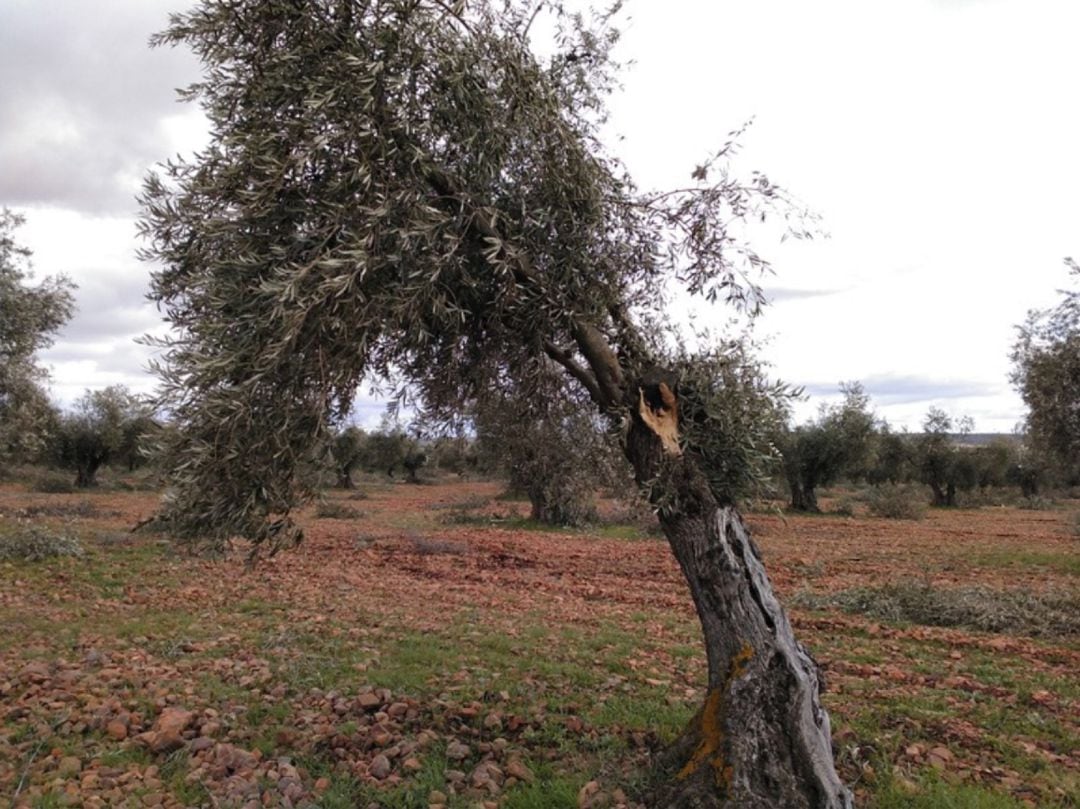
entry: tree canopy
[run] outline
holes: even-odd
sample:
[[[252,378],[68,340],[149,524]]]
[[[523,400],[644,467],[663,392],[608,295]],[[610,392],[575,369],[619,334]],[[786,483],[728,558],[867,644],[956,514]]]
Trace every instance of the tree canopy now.
[[[36,285],[31,285],[30,251],[16,242],[15,231],[24,221],[22,216],[5,208],[0,210],[0,462],[6,461],[9,457],[28,454],[40,449],[54,415],[42,383],[46,374],[37,361],[35,353],[51,344],[55,334],[71,315],[73,308],[72,283],[62,276],[45,278]]]
[[[76,471],[76,487],[85,488],[96,485],[96,476],[101,467],[119,458],[132,469],[140,452],[140,443],[155,427],[148,406],[123,385],[114,385],[100,390],[87,390],[75,404],[71,412],[64,414],[60,419],[53,445],[55,461]]]
[[[212,142],[190,160],[175,160],[147,179],[143,200],[144,257],[157,262],[151,293],[174,327],[160,368],[166,400],[181,429],[168,451],[175,485],[167,513],[181,534],[291,541],[299,535],[285,515],[307,493],[292,471],[309,457],[333,420],[346,412],[365,374],[402,384],[432,407],[456,405],[492,388],[512,386],[517,396],[539,395],[553,365],[613,418],[626,406],[626,380],[658,365],[663,357],[660,321],[667,283],[677,279],[694,292],[756,310],[762,299],[753,278],[766,264],[741,239],[740,224],[774,211],[793,216],[785,194],[760,173],[742,181],[727,169],[732,143],[695,169],[688,187],[657,193],[640,191],[599,139],[605,99],[619,70],[610,55],[618,36],[608,14],[585,18],[548,2],[448,6],[438,0],[206,2],[173,19],[155,43],[189,45],[204,62],[204,78],[183,93],[201,104],[211,122]],[[530,45],[530,25],[538,13],[551,18],[557,31],[554,54],[541,58]]]
[[[870,408],[870,400],[860,382],[841,383],[842,402],[829,406],[822,405],[816,420],[794,428],[782,439],[784,470],[791,494],[791,504],[794,509],[802,511],[819,511],[815,492],[818,486],[826,486],[845,474],[855,476],[864,474],[869,463],[875,435],[876,419]]]
[[[1038,454],[1052,461],[1060,475],[1069,483],[1080,482],[1080,289],[1062,291],[1060,303],[1051,309],[1030,311],[1024,324],[1018,327],[1018,337],[1012,351],[1013,370],[1011,378],[1029,409],[1026,424],[1029,440]],[[1071,259],[1065,259],[1070,274],[1080,281],[1080,264]]]

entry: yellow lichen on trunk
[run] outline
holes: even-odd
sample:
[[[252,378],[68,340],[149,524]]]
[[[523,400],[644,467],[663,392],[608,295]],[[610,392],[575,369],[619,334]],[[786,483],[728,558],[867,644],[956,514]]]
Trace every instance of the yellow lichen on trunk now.
[[[692,729],[700,736],[700,741],[693,754],[677,775],[680,780],[691,776],[707,763],[712,768],[716,784],[720,789],[725,789],[730,785],[733,774],[733,768],[725,762],[723,749],[724,739],[724,696],[733,682],[745,673],[747,665],[755,654],[750,642],[744,642],[740,650],[731,660],[723,686],[710,689],[703,707],[691,724]]]
[[[710,764],[718,775],[723,769],[723,723],[722,719],[723,701],[722,688],[710,689],[703,707],[694,721],[697,733],[702,737],[697,748],[689,760],[676,776],[680,779],[688,778],[700,769],[706,763]]]

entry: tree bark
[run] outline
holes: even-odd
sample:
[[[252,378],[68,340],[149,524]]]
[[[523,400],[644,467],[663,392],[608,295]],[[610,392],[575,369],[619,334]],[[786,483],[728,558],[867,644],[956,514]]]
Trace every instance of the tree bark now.
[[[102,463],[97,458],[85,461],[77,466],[77,472],[75,484],[76,488],[91,488],[96,486],[96,474]]]
[[[815,488],[805,486],[799,481],[789,481],[791,493],[791,507],[794,511],[814,513],[820,513],[820,508],[817,501]]]
[[[650,424],[634,411],[625,449],[640,482],[648,484],[665,534],[688,583],[703,630],[709,677],[704,704],[684,732],[657,762],[659,778],[648,805],[665,809],[766,809],[851,809],[853,800],[834,770],[829,718],[819,702],[820,681],[816,663],[794,637],[787,617],[774,595],[758,551],[736,509],[719,506],[694,458],[666,450]],[[641,396],[642,407],[653,405],[664,397]]]
[[[948,503],[946,495],[940,484],[933,480],[929,485],[930,485],[933,497],[933,505],[936,507],[943,507],[949,504]]]

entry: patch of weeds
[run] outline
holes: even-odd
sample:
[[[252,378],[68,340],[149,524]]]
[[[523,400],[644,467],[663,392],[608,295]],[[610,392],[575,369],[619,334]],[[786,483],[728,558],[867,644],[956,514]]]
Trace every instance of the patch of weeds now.
[[[480,495],[477,495],[453,501],[435,503],[429,507],[433,510],[448,510],[471,511],[486,507],[490,501],[488,497]]]
[[[199,679],[198,693],[208,704],[217,705],[239,701],[243,700],[247,696],[248,690],[234,683],[226,681],[216,674],[204,674]]]
[[[924,518],[927,510],[927,506],[924,494],[919,487],[891,484],[879,486],[867,495],[868,511],[874,516],[890,519],[911,520],[920,520]]]
[[[1043,568],[1068,575],[1080,576],[1080,553],[1059,553],[1002,548],[965,557],[968,563],[983,567],[996,568],[1017,566]]]
[[[366,790],[354,777],[344,777],[339,774],[329,773],[330,787],[319,797],[318,806],[322,809],[354,809],[358,806],[363,806],[367,804],[361,802],[365,797]]]
[[[52,517],[76,519],[88,519],[98,517],[114,517],[120,514],[115,511],[104,511],[88,500],[82,500],[74,503],[50,503],[30,505],[13,511],[11,516],[21,519],[35,519],[45,517]]]
[[[468,554],[470,549],[466,543],[419,536],[407,536],[404,541],[407,547],[405,551],[421,555]]]
[[[116,531],[97,531],[92,536],[93,542],[103,548],[114,548],[129,547],[137,544],[137,539],[135,535],[130,532]]]
[[[383,809],[412,809],[429,806],[428,797],[433,789],[447,793],[446,772],[448,765],[444,752],[437,746],[423,756],[421,769],[399,786],[390,788],[364,784],[349,776],[342,776],[325,757],[303,757],[296,763],[306,769],[314,780],[323,776],[331,782],[329,788],[318,797],[317,805],[322,809],[353,809],[357,807],[376,805]],[[463,796],[450,794],[448,798],[447,809],[465,809],[476,805],[474,800],[470,801]]]
[[[279,702],[271,704],[258,700],[248,708],[245,715],[247,724],[253,727],[260,727],[264,725],[282,725],[288,717],[290,709],[287,703]]]
[[[581,776],[558,776],[551,772],[539,776],[532,784],[522,785],[507,794],[501,806],[505,809],[575,809],[579,806],[578,793],[586,780]]]
[[[31,489],[33,491],[44,493],[74,493],[76,490],[70,475],[56,472],[47,472],[40,475],[32,482]]]
[[[338,519],[347,520],[360,519],[366,516],[365,512],[342,503],[331,501],[324,501],[319,504],[316,509],[316,517],[326,519]]]
[[[200,782],[191,783],[185,780],[190,768],[190,755],[186,749],[180,749],[167,756],[160,766],[160,777],[168,786],[173,796],[186,806],[197,806],[206,805],[212,802],[211,794],[207,787]]]
[[[346,498],[347,500],[354,501],[359,501],[366,500],[370,499],[370,495],[366,492],[357,490],[358,491],[352,491]]]
[[[428,690],[427,684],[430,679],[459,669],[462,661],[463,651],[460,644],[447,638],[420,633],[406,635],[391,643],[381,656],[378,664],[367,671],[367,681],[376,686],[386,687],[397,693],[421,693]]]
[[[494,497],[494,500],[506,502],[529,502],[529,498],[527,493],[521,490],[508,488]]]
[[[655,731],[665,741],[671,741],[690,723],[695,707],[685,702],[669,700],[670,691],[635,687],[633,694],[615,694],[608,697],[590,716],[590,721],[597,726],[613,726],[621,729]]]
[[[463,507],[459,505],[454,505],[447,510],[440,520],[444,525],[502,525],[514,520],[519,519],[515,513],[505,512],[476,513],[475,507]]]
[[[590,528],[588,533],[602,538],[633,541],[658,538],[658,530],[647,529],[635,524],[617,524],[607,523]]]
[[[1033,495],[1022,498],[1018,503],[1017,508],[1025,510],[1041,511],[1052,510],[1055,505],[1053,500],[1047,497],[1039,495]]]
[[[79,538],[71,533],[26,522],[19,521],[13,524],[0,526],[0,561],[16,561],[37,562],[56,557],[82,557],[85,553]]]
[[[282,611],[283,607],[260,599],[246,599],[238,604],[235,609],[241,614],[257,616],[267,616]]]
[[[138,477],[131,477],[124,479],[119,478],[113,481],[108,484],[110,488],[116,491],[139,492],[156,491],[162,487],[162,482],[156,474]]]
[[[34,738],[36,731],[33,725],[28,723],[19,724],[9,736],[9,742],[16,745],[30,740]]]
[[[1064,591],[1039,594],[1028,591],[1004,591],[981,586],[945,588],[922,582],[901,582],[875,588],[867,587],[855,588],[833,594],[798,593],[792,600],[795,605],[811,609],[837,608],[849,613],[865,615],[881,620],[944,627],[957,627],[992,632],[1006,632],[1028,636],[1066,636],[1080,633],[1080,593]]]
[[[811,562],[798,561],[793,565],[793,569],[800,579],[805,580],[820,578],[826,572],[826,567],[823,561],[819,560]]]
[[[132,763],[141,767],[149,765],[153,759],[153,755],[146,748],[136,745],[130,745],[125,747],[110,749],[103,752],[100,757],[101,766],[116,768],[125,768]]]
[[[287,682],[292,687],[302,690],[313,688],[347,690],[357,683],[357,665],[367,664],[372,656],[369,651],[351,646],[343,646],[339,639],[306,636],[298,639],[290,654],[276,656],[271,660],[276,681]]]

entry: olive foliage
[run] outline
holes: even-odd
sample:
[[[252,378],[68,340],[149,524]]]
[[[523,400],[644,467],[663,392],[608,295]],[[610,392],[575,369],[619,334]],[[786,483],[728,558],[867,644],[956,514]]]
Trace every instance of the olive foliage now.
[[[430,407],[452,409],[505,382],[521,396],[541,395],[552,363],[609,418],[617,422],[626,408],[627,382],[663,360],[655,330],[669,281],[754,312],[763,300],[754,279],[767,265],[742,239],[743,227],[777,211],[795,236],[803,233],[802,221],[784,193],[760,173],[740,178],[728,170],[732,142],[695,168],[688,186],[661,192],[640,191],[600,140],[607,96],[618,82],[613,14],[572,14],[558,2],[395,0],[202,0],[153,39],[158,45],[186,45],[203,61],[204,76],[181,94],[202,107],[212,125],[209,145],[189,159],[175,159],[147,178],[141,200],[145,258],[157,264],[150,291],[172,325],[159,368],[164,401],[179,427],[165,452],[173,483],[162,513],[178,536],[221,542],[238,535],[279,547],[301,536],[287,514],[310,493],[294,471],[319,454],[334,423],[347,413],[360,379],[373,376],[407,386]],[[539,15],[556,31],[550,49],[533,48],[531,26]]]
[[[51,441],[54,461],[76,472],[75,486],[82,488],[96,486],[98,471],[107,464],[120,461],[130,470],[138,464],[144,441],[148,441],[158,427],[151,416],[149,406],[123,385],[114,385],[100,390],[88,390],[75,403],[71,411],[62,415]]]
[[[15,458],[28,458],[40,450],[56,418],[43,385],[47,373],[37,362],[36,353],[51,344],[55,334],[71,316],[73,309],[72,283],[63,276],[49,277],[31,286],[30,251],[16,241],[15,230],[25,221],[22,216],[4,208],[0,210],[0,464]]]
[[[629,491],[630,477],[615,435],[580,396],[556,395],[525,397],[506,395],[484,396],[470,405],[469,411],[476,433],[478,454],[488,467],[501,470],[507,477],[510,490],[528,496],[532,520],[551,525],[582,525],[597,520],[595,494],[602,488],[625,495]]]
[[[876,419],[870,407],[870,399],[860,382],[841,383],[840,388],[844,398],[838,404],[822,406],[816,419],[806,424],[794,427],[782,437],[783,470],[791,492],[791,508],[801,511],[819,511],[816,495],[817,487],[828,485],[844,475],[859,477],[865,473],[870,463],[876,432]]]
[[[1062,290],[1060,303],[1051,309],[1030,311],[1024,324],[1018,327],[1018,336],[1011,353],[1013,365],[1011,380],[1028,407],[1026,426],[1029,440],[1036,453],[1048,460],[1065,482],[1073,484],[1080,482],[1080,289]],[[1065,259],[1070,274],[1080,283],[1080,264],[1071,259]]]

